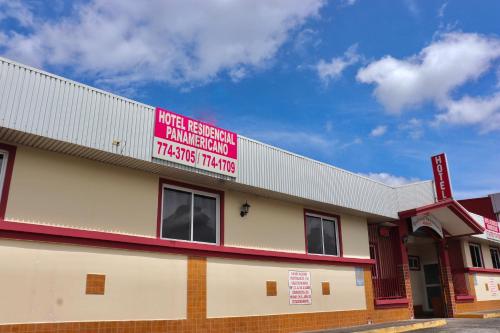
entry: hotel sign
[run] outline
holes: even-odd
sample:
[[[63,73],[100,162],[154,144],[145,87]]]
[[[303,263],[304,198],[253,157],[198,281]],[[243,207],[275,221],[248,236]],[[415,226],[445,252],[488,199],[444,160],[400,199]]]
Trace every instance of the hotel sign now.
[[[297,271],[289,270],[289,305],[308,305],[312,304],[311,276],[310,272],[304,271]]]
[[[155,111],[153,154],[154,158],[165,160],[229,176],[236,177],[238,167],[237,150],[237,134],[188,117],[183,116],[157,107]]]
[[[500,231],[499,222],[496,221],[485,217],[483,217],[485,231],[484,233],[488,239],[494,240],[496,241],[500,241]]]
[[[426,214],[428,215],[421,215],[415,216],[411,218],[413,231],[417,231],[419,228],[424,227],[428,227],[432,229],[442,238],[444,238],[443,231],[441,224],[438,220],[431,215]]]
[[[432,165],[432,170],[434,174],[434,183],[436,190],[437,200],[441,201],[452,198],[450,177],[450,173],[448,170],[448,162],[446,159],[446,155],[447,154],[444,153],[431,157]]]
[[[444,153],[431,157],[435,186],[437,198],[437,201],[441,201],[452,198],[452,191],[449,173],[446,156]]]

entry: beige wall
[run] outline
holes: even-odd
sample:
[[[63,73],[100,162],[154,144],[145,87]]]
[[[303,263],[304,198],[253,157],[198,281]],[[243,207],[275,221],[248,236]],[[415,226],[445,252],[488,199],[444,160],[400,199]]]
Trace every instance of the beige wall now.
[[[477,285],[475,285],[475,288],[477,301],[500,300],[500,292],[499,288],[500,284],[500,275],[496,274],[482,274],[476,274]],[[488,285],[488,290],[486,289],[486,285]]]
[[[302,206],[292,204],[255,195],[240,192],[228,191],[225,194],[225,224],[224,241],[225,245],[230,246],[259,249],[305,253],[304,219]],[[251,206],[249,214],[244,217],[240,217],[240,206],[247,201]]]
[[[301,253],[305,253],[304,214],[304,209],[302,205],[280,201],[242,192],[227,191],[225,195],[225,245],[230,246]],[[367,222],[365,218],[347,215],[341,215],[341,223],[344,257],[369,258],[369,251]],[[247,201],[251,205],[250,212],[245,218],[240,217],[240,206]]]
[[[5,219],[9,220],[136,235],[155,237],[157,220],[158,176],[125,168],[117,167],[85,159],[19,146],[15,163]],[[225,190],[225,245],[239,247],[301,253],[305,253],[304,209],[302,205],[241,192]],[[365,218],[341,214],[341,223],[344,257],[369,258],[367,222]],[[247,199],[251,206],[250,213],[242,219],[240,216],[240,207]]]
[[[53,225],[155,237],[156,232],[158,183],[157,176],[129,169],[60,154],[19,146],[18,145],[5,219],[10,220]]]
[[[209,258],[207,265],[207,313],[209,318],[222,317],[301,313],[324,311],[360,310],[366,308],[365,290],[364,286],[355,286],[355,267],[339,266],[327,266],[253,261],[249,261]],[[288,270],[310,271],[312,283],[312,305],[290,305],[288,295]],[[266,296],[266,284],[268,280],[277,281],[278,296]],[[330,281],[331,295],[322,295],[321,281]]]
[[[186,319],[187,275],[187,257],[179,256],[126,251],[22,241],[0,240],[0,263],[1,267],[0,284],[0,323],[60,322],[68,321],[127,320],[154,319]],[[86,277],[88,273],[106,274],[105,295],[85,295]]]

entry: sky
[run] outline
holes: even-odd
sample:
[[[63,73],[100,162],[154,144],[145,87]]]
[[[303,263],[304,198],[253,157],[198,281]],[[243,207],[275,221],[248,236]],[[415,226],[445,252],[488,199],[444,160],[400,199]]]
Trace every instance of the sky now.
[[[498,16],[500,1],[431,0],[298,0],[234,1],[222,0],[136,1],[116,0],[64,1],[30,1],[0,0],[0,55],[14,60],[148,104],[200,119],[243,135],[395,186],[432,178],[430,156],[443,152],[447,154],[455,198],[482,196],[500,191],[500,27]]]

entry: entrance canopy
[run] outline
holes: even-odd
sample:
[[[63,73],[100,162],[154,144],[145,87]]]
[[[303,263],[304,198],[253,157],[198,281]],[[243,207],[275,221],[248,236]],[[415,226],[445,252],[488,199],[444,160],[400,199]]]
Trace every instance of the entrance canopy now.
[[[476,221],[468,211],[455,200],[449,199],[432,204],[404,211],[398,213],[401,219],[411,219],[413,231],[419,230],[422,226],[430,228],[443,238],[446,237],[455,237],[479,234],[484,233],[484,228],[479,224]]]

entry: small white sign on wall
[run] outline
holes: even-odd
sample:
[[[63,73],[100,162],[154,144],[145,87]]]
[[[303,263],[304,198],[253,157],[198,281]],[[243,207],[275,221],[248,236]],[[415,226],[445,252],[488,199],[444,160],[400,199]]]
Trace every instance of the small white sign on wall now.
[[[308,305],[312,304],[311,276],[310,272],[304,271],[295,271],[291,270],[288,272],[289,278],[289,305]]]
[[[355,272],[356,286],[364,286],[364,269],[361,267],[355,267]]]
[[[498,286],[494,278],[490,277],[488,280],[488,288],[491,295],[492,296],[497,296],[499,291],[498,288]]]

